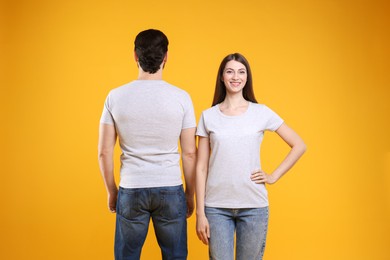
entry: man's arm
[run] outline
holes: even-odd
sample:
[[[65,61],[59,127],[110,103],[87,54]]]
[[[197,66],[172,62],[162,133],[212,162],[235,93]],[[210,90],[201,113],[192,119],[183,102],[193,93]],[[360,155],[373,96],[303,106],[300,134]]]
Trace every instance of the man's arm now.
[[[182,155],[182,163],[184,175],[185,183],[186,191],[185,189],[188,210],[187,211],[187,217],[191,216],[194,210],[194,203],[195,181],[196,159],[196,141],[195,134],[196,128],[189,128],[187,129],[183,129],[180,136],[180,143]]]
[[[114,213],[116,212],[116,203],[118,190],[117,186],[115,182],[114,173],[114,162],[113,158],[114,150],[115,145],[117,136],[116,131],[114,125],[104,124],[100,124],[99,133],[98,153],[98,157],[100,169],[105,185],[107,191],[108,199],[108,207],[111,212]]]

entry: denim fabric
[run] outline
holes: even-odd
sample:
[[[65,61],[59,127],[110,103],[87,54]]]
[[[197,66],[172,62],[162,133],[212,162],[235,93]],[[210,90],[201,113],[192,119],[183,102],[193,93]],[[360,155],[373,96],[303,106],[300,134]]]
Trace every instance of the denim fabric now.
[[[268,224],[268,215],[269,217],[268,207],[244,209],[231,209],[206,207],[205,210],[206,216],[209,222],[210,228],[209,250],[210,260],[232,260],[234,257],[234,236],[236,232],[236,260],[261,260],[263,256],[265,247]]]
[[[136,260],[140,259],[141,252],[148,230],[150,219],[151,218],[153,223],[157,240],[161,250],[162,259],[167,260],[175,259],[176,260],[187,259],[187,229],[186,214],[187,208],[183,186],[150,188],[137,188],[127,189],[120,187],[118,194],[116,221],[115,246],[115,260]]]

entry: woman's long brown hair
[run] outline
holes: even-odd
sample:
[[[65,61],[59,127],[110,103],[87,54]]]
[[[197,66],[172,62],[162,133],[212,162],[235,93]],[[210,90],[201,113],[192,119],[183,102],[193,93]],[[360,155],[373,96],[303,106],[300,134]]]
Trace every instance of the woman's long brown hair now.
[[[234,60],[241,63],[246,67],[247,73],[247,81],[243,89],[243,96],[245,100],[255,103],[257,103],[254,93],[253,89],[252,76],[249,64],[245,57],[238,53],[233,53],[225,57],[222,61],[219,68],[217,77],[216,84],[212,106],[216,105],[220,103],[225,99],[226,95],[226,87],[222,79],[224,70],[226,65],[229,61]]]

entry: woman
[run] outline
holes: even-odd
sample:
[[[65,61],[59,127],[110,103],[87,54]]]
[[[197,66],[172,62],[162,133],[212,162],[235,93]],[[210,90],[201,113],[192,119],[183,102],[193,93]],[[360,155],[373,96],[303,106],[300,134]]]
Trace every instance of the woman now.
[[[240,53],[234,53],[224,58],[219,68],[212,107],[203,112],[196,132],[199,137],[196,187],[197,207],[197,236],[204,244],[209,245],[210,259],[219,259],[226,260],[233,259],[234,253],[234,235],[236,240],[236,259],[241,260],[262,259],[265,245],[268,222],[268,200],[265,184],[272,184],[276,182],[293,166],[306,150],[303,140],[274,112],[265,105],[258,104],[254,95],[250,67],[246,59]],[[290,152],[275,170],[270,174],[262,171],[260,161],[260,146],[265,130],[274,131],[291,147]]]

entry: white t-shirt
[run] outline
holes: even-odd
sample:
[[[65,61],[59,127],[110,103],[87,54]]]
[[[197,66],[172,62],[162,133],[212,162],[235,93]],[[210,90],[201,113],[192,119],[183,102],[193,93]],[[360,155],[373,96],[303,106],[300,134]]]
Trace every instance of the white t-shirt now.
[[[119,143],[122,151],[121,160],[121,173],[120,186],[126,188],[139,188],[173,186],[182,184],[180,164],[180,156],[178,150],[178,142],[182,129],[197,127],[191,98],[186,92],[162,80],[136,80],[110,91],[106,99],[100,123],[114,125],[119,138]]]
[[[256,208],[268,206],[268,200],[267,191],[264,184],[257,184],[250,179],[252,172],[257,169],[261,169],[260,156],[260,148],[265,130],[275,131],[282,125],[283,121],[279,116],[265,105],[250,102],[248,108],[243,114],[236,116],[230,116],[223,114],[220,110],[218,105],[212,107],[204,111],[198,124],[197,135],[209,138],[211,150],[205,197],[205,206],[223,208]]]

